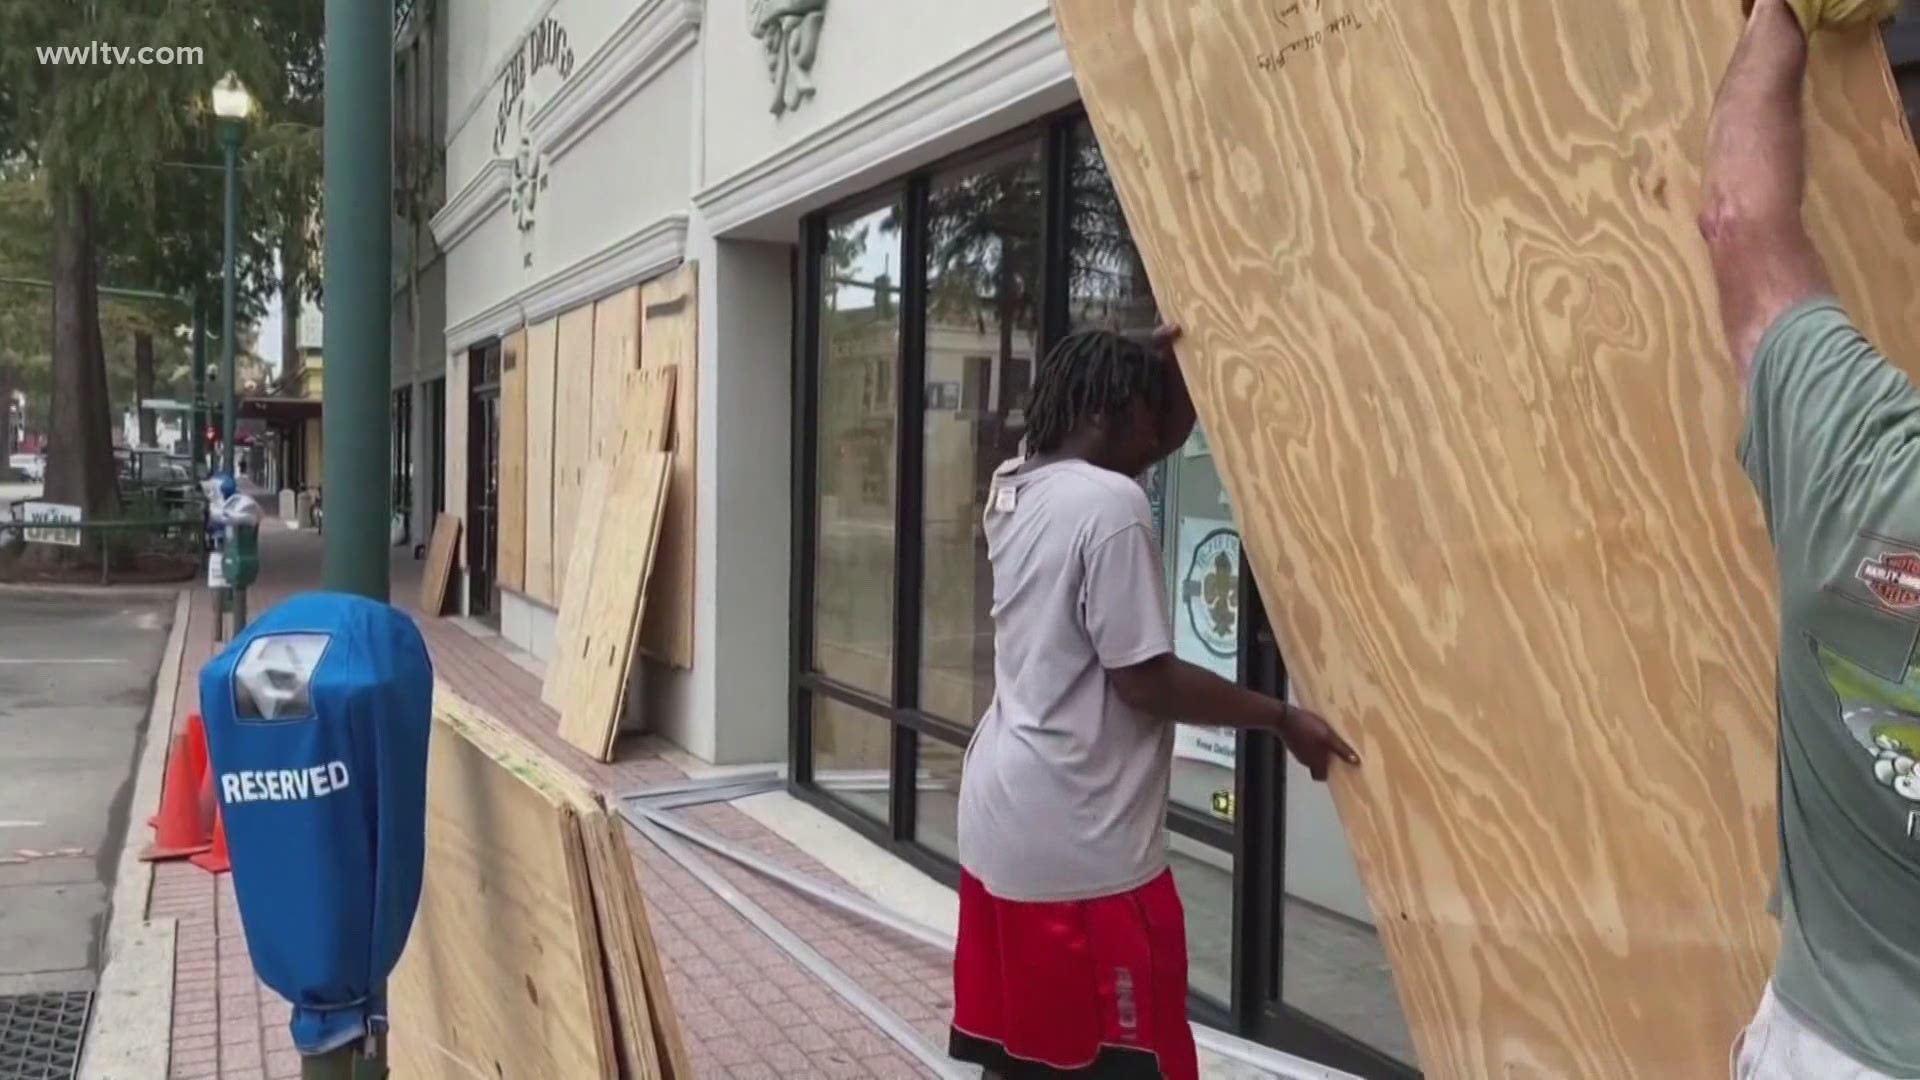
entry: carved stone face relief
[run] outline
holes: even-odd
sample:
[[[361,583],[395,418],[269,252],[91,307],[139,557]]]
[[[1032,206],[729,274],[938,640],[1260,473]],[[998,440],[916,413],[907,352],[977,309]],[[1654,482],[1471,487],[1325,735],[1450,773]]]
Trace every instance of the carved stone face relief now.
[[[762,42],[774,93],[770,112],[780,117],[810,100],[816,92],[810,74],[816,58],[828,0],[747,0],[750,32],[754,38]]]

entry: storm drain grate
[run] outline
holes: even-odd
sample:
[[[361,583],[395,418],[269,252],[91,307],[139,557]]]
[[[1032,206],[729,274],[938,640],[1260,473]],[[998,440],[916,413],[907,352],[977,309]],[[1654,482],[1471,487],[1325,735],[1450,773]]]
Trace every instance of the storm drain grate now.
[[[71,1080],[75,1076],[92,999],[91,991],[0,996],[0,1080]]]

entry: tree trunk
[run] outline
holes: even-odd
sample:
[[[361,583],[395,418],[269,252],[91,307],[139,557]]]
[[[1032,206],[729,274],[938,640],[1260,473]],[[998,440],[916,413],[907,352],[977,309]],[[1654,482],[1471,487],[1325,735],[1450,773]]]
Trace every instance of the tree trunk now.
[[[54,188],[52,385],[47,430],[48,437],[45,500],[79,507],[87,520],[110,519],[119,511],[111,430],[108,388],[99,322],[93,198],[90,189],[81,184],[59,185]]]
[[[145,331],[136,331],[134,338],[135,382],[136,407],[138,411],[139,443],[141,447],[153,447],[158,445],[156,414],[145,404],[155,396],[154,343],[152,335]]]
[[[0,477],[7,473],[7,460],[15,451],[15,434],[24,427],[24,408],[16,409],[13,399],[16,381],[10,363],[0,359]]]

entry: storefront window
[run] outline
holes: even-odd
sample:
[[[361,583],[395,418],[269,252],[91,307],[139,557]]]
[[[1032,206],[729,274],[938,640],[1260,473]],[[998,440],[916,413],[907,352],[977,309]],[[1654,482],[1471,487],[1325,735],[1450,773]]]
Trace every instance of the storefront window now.
[[[899,288],[896,279],[901,256],[898,204],[837,218],[828,225],[822,267],[818,388],[819,418],[815,560],[813,668],[821,674],[884,698],[891,695],[894,627],[897,376],[900,364]]]
[[[812,697],[812,781],[822,790],[878,823],[888,821],[892,727],[886,719],[852,708],[824,695]]]
[[[980,526],[992,473],[1001,462],[1017,455],[1039,342],[1044,201],[1040,147],[1036,140],[932,180],[927,195],[923,532],[924,553],[920,690],[922,709],[951,722],[973,726],[990,701],[993,687],[992,579]]]

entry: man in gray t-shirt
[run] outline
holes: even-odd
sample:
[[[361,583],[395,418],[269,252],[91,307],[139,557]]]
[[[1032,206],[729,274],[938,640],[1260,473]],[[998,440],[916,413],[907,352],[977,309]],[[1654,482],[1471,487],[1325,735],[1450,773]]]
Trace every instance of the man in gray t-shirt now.
[[[1164,351],[1102,331],[1070,336],[1040,364],[1027,417],[1029,457],[1005,464],[993,477],[984,523],[993,578],[995,694],[967,751],[959,799],[959,857],[963,872],[951,1052],[1001,1075],[1033,1075],[1036,1062],[1056,1075],[1197,1077],[1197,1060],[1186,1016],[1187,972],[1184,923],[1166,857],[1165,827],[1175,719],[1274,730],[1318,779],[1336,757],[1358,764],[1353,751],[1317,716],[1239,687],[1175,656],[1149,504],[1135,477],[1187,440],[1195,419],[1179,370]]]
[[[1765,514],[1776,554],[1781,596],[1778,678],[1780,859],[1775,900],[1783,941],[1771,984],[1736,1056],[1740,1080],[1920,1078],[1920,670],[1920,391],[1866,340],[1839,305],[1803,224],[1804,138],[1800,110],[1809,31],[1851,25],[1861,32],[1894,6],[1882,0],[1757,0],[1710,121],[1701,225],[1711,251],[1728,338],[1748,387],[1747,422],[1739,452]]]

